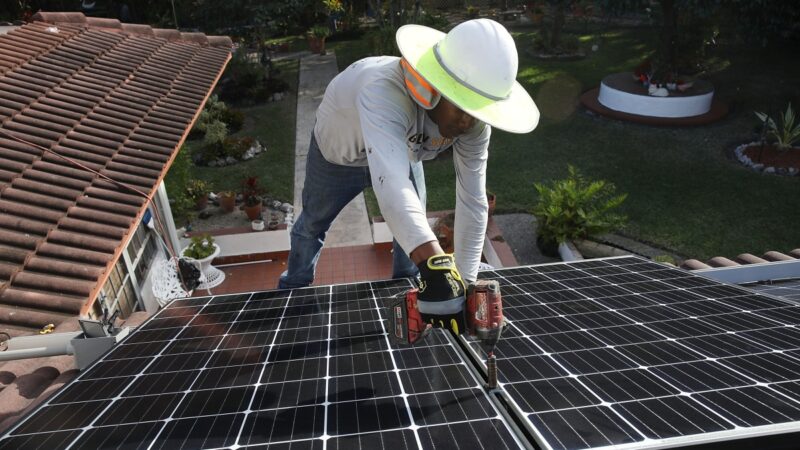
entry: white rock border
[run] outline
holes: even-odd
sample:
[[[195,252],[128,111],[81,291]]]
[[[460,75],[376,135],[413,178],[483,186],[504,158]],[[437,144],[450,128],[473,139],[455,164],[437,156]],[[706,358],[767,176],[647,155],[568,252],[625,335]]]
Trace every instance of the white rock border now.
[[[755,171],[767,174],[775,174],[787,176],[797,176],[800,172],[800,168],[793,167],[787,168],[778,168],[770,166],[766,166],[760,163],[756,163],[749,158],[744,152],[746,148],[751,146],[760,145],[760,142],[755,141],[739,145],[734,150],[737,160],[747,167]],[[797,147],[793,147],[792,149],[786,151],[800,151]]]

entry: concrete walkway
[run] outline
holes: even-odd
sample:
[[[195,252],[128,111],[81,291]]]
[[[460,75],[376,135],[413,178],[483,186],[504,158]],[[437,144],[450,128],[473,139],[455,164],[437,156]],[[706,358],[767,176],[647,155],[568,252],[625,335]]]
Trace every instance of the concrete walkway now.
[[[326,55],[313,55],[303,56],[300,61],[297,104],[294,193],[295,218],[297,218],[302,210],[302,190],[305,179],[306,161],[311,134],[315,123],[315,112],[322,100],[326,86],[338,72],[335,54],[330,52]],[[372,232],[363,194],[360,194],[342,211],[334,222],[326,238],[325,247],[336,247],[373,244]]]

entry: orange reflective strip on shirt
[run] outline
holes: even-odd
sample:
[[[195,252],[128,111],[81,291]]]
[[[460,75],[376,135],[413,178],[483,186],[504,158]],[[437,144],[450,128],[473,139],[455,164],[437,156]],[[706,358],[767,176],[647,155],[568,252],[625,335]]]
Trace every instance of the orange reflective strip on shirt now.
[[[405,81],[406,86],[415,98],[426,107],[430,107],[431,106],[430,101],[429,101],[419,94],[419,93],[415,87],[410,80],[406,78]]]
[[[438,94],[435,89],[421,77],[405,59],[401,59],[401,65],[403,69],[405,85],[410,93],[416,100],[420,104],[427,108],[431,108],[434,101],[437,98]]]
[[[403,57],[401,63],[408,71],[408,72],[412,74],[418,83],[429,92],[433,95],[437,94],[433,87],[424,80]]]

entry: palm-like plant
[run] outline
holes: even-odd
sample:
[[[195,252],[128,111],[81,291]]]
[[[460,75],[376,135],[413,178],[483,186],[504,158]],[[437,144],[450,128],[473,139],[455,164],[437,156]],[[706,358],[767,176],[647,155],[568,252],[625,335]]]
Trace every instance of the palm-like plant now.
[[[611,183],[604,180],[591,181],[584,178],[576,168],[570,165],[568,169],[569,174],[566,179],[554,181],[549,187],[538,182],[534,184],[539,196],[538,203],[534,206],[533,213],[537,220],[538,236],[544,243],[563,243],[569,240],[590,237],[606,233],[623,225],[627,217],[613,211],[623,203],[628,194],[616,195],[616,187]]]
[[[767,134],[776,139],[776,145],[779,150],[785,150],[793,147],[794,143],[800,140],[800,122],[795,124],[796,117],[790,102],[785,112],[780,117],[781,123],[780,128],[773,119],[763,112],[755,112],[756,115],[766,129]]]

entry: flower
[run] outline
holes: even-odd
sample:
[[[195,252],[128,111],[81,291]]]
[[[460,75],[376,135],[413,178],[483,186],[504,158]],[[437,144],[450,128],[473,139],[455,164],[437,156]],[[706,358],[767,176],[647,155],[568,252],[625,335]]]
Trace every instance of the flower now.
[[[265,192],[258,184],[258,178],[254,176],[247,176],[242,183],[242,193],[243,201],[246,206],[255,206],[261,202],[261,195]]]

